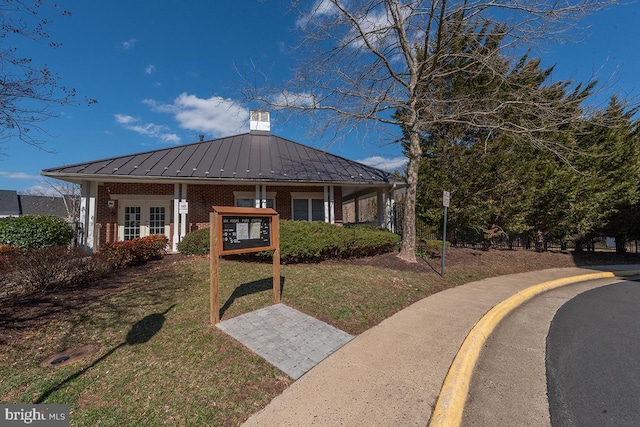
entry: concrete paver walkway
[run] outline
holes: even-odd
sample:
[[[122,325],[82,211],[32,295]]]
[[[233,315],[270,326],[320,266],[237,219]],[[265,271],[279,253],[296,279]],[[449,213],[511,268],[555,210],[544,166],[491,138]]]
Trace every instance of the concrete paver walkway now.
[[[320,363],[295,382],[264,409],[247,420],[244,426],[394,426],[427,425],[447,372],[466,336],[482,316],[497,304],[524,289],[546,281],[600,271],[639,270],[640,265],[582,268],[559,268],[491,278],[450,289],[424,299],[399,312],[355,338]]]
[[[298,311],[283,304],[276,304],[271,306],[217,323],[217,327],[231,336],[279,369],[294,379],[298,379],[305,373],[335,351],[355,337],[321,321]]]

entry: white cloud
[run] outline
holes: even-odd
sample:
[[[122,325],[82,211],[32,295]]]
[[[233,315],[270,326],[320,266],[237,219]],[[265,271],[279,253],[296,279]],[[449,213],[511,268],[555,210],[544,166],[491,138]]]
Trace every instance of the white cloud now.
[[[350,10],[368,41],[375,46],[379,48],[396,42],[395,33],[393,30],[393,20],[386,8],[379,4],[372,9],[358,6],[357,2],[347,6],[347,10]],[[301,15],[296,21],[297,28],[304,28],[314,21],[317,25],[322,26],[322,20],[326,18],[339,21],[344,25],[347,32],[344,36],[342,41],[350,44],[351,47],[358,49],[364,45],[364,40],[354,26],[330,0],[317,0],[309,13]],[[401,7],[401,12],[405,18],[411,17],[413,5],[408,4]]]
[[[171,114],[182,128],[208,134],[214,137],[229,135],[243,131],[248,127],[248,121],[249,111],[233,100],[216,96],[206,99],[199,98],[195,95],[182,93],[169,104],[163,104],[151,99],[146,99],[142,102],[151,107],[154,111]]]
[[[338,11],[335,7],[330,1],[326,0],[318,0],[312,8],[310,13],[301,15],[296,21],[296,26],[299,28],[303,28],[307,26],[309,22],[320,17],[329,16],[333,15]]]
[[[121,42],[121,45],[124,50],[128,50],[134,48],[137,41],[135,38],[133,38],[126,41]]]
[[[28,173],[18,172],[14,172],[0,171],[0,177],[2,177],[10,179],[36,179],[40,178],[40,176],[27,174]]]
[[[315,104],[315,98],[312,94],[304,92],[300,93],[296,93],[285,91],[276,96],[273,104],[280,106],[311,106]]]
[[[114,116],[116,120],[117,123],[122,124],[127,124],[132,123],[137,121],[139,120],[129,115],[115,114]]]
[[[145,74],[152,74],[155,70],[156,69],[154,65],[150,64],[145,68]]]
[[[357,161],[369,166],[388,171],[395,171],[404,168],[407,163],[408,159],[404,157],[385,158],[380,156],[373,156]]]
[[[180,137],[174,133],[169,133],[170,129],[166,126],[152,123],[146,123],[140,122],[140,119],[128,115],[118,114],[113,114],[117,123],[122,125],[126,129],[133,131],[141,135],[157,138],[164,142],[177,144],[181,141]]]

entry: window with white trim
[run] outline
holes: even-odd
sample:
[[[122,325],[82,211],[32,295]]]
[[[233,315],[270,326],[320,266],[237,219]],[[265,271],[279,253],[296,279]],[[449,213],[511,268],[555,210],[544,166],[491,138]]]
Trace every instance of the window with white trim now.
[[[322,193],[292,193],[292,219],[295,220],[320,221],[325,221],[324,196]]]
[[[255,192],[238,192],[234,191],[234,197],[235,201],[234,203],[235,207],[256,207],[256,203]],[[275,199],[276,193],[272,192],[268,192],[266,200],[266,207],[269,208],[275,209]]]

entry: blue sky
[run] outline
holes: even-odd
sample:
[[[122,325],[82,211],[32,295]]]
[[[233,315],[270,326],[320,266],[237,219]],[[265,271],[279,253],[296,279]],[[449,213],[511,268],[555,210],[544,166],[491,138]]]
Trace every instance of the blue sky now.
[[[248,131],[248,112],[242,104],[238,89],[243,85],[241,74],[250,75],[253,65],[274,81],[285,80],[294,60],[286,53],[295,40],[291,34],[297,17],[288,12],[287,2],[278,0],[245,0],[229,1],[67,0],[63,6],[73,14],[67,17],[56,16],[49,29],[53,40],[62,42],[62,47],[55,49],[29,42],[21,43],[18,48],[38,63],[46,64],[62,77],[62,83],[77,89],[77,104],[60,108],[59,116],[44,122],[42,126],[49,134],[39,136],[49,153],[15,140],[1,141],[4,154],[0,159],[0,189],[25,191],[41,185],[38,174],[42,169],[196,142],[200,133],[208,139]],[[637,97],[640,86],[635,78],[640,73],[640,57],[638,53],[640,3],[613,7],[591,16],[582,24],[591,26],[569,43],[549,45],[532,53],[543,58],[545,66],[556,64],[555,80],[573,79],[583,81],[595,76],[603,82],[601,99],[606,101],[613,92],[628,98]],[[315,139],[300,125],[273,114],[272,133],[352,159],[382,167],[397,167],[402,154],[398,146],[381,139],[364,144],[354,139],[331,145],[326,141]],[[83,101],[85,97],[97,99],[99,103],[89,106]]]

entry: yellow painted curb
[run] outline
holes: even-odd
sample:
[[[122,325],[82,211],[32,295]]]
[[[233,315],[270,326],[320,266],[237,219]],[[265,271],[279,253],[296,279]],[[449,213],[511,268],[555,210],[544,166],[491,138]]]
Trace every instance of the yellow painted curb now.
[[[567,285],[583,281],[640,274],[640,270],[628,270],[626,271],[592,273],[558,279],[535,285],[525,289],[496,305],[481,318],[471,330],[465,339],[452,363],[444,382],[429,423],[429,427],[458,427],[462,423],[464,407],[469,389],[472,374],[484,343],[499,323],[514,309],[536,296],[547,291]]]

